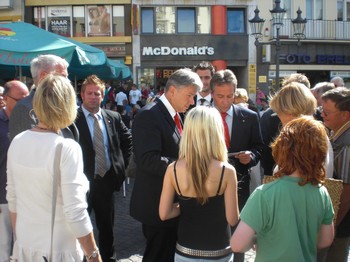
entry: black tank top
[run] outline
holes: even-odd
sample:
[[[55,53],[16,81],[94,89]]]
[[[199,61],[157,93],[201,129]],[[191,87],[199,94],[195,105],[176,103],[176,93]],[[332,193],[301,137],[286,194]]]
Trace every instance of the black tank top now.
[[[208,201],[202,206],[195,197],[189,197],[183,196],[179,187],[176,171],[176,162],[174,168],[174,173],[179,195],[179,200],[181,213],[180,215],[178,229],[178,243],[183,246],[188,248],[202,250],[218,250],[226,248],[230,245],[230,228],[226,220],[225,209],[224,194],[219,195],[222,183],[225,167],[223,166],[216,196],[209,197]]]

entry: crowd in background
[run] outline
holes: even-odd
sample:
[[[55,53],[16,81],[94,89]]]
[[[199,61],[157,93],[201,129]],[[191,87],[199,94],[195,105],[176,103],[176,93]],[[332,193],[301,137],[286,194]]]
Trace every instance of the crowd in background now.
[[[130,215],[141,223],[146,243],[143,261],[222,261],[244,262],[244,252],[253,247],[257,248],[257,261],[347,261],[350,244],[350,89],[344,87],[344,80],[337,76],[329,81],[311,84],[305,75],[296,73],[286,77],[275,94],[266,94],[257,87],[254,101],[248,96],[247,89],[239,84],[234,73],[230,69],[216,70],[210,62],[203,61],[193,67],[176,70],[162,87],[157,88],[142,83],[140,86],[128,81],[116,87],[94,75],[89,76],[80,84],[78,96],[67,78],[69,64],[63,59],[53,55],[42,55],[31,62],[33,86],[29,88],[18,80],[7,81],[0,91],[0,261],[8,261],[10,255],[17,261],[38,261],[44,259],[56,261],[117,261],[113,234],[114,218],[114,191],[120,190],[130,161],[136,162],[135,182],[131,198]],[[340,204],[335,208],[324,184],[326,180],[333,178],[342,181]],[[96,243],[89,217],[94,211],[99,238]],[[268,184],[262,184],[264,176],[273,176],[276,180]],[[56,165],[59,169],[59,180],[52,185]],[[54,159],[61,159],[57,165]]]

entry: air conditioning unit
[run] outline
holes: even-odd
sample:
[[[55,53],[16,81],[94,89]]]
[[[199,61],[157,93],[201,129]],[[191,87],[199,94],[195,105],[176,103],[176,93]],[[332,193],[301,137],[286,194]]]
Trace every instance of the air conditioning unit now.
[[[0,0],[0,9],[13,9],[13,0]]]

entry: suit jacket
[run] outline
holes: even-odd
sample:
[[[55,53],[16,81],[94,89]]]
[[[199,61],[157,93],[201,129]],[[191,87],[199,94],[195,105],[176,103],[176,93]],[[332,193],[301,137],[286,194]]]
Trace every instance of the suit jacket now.
[[[233,105],[233,116],[232,129],[230,141],[230,146],[227,152],[252,151],[252,159],[249,163],[245,165],[239,162],[239,160],[234,157],[230,158],[230,162],[234,165],[238,173],[245,175],[249,173],[249,169],[257,164],[260,161],[263,145],[260,126],[257,114],[251,110],[237,105]]]
[[[37,123],[36,117],[33,111],[32,112],[33,106],[33,100],[36,88],[33,88],[28,96],[17,102],[11,114],[9,124],[9,131],[11,140],[18,134],[26,130],[33,128]],[[79,138],[79,133],[74,123],[68,127],[61,129],[61,135],[66,138],[71,138],[78,142]]]
[[[119,113],[109,110],[101,109],[102,117],[106,128],[109,145],[109,155],[111,162],[111,172],[115,179],[115,189],[119,190],[125,178],[125,168],[127,165],[132,152],[132,141],[131,134],[127,127],[124,124]],[[93,147],[93,143],[86,119],[81,107],[78,110],[78,114],[75,123],[79,131],[79,143],[82,149],[84,165],[84,172],[89,181],[93,181],[95,173],[95,152]]]
[[[278,135],[280,130],[280,128],[282,125],[280,120],[278,116],[273,112],[271,108],[268,108],[263,114],[260,120],[260,123],[261,127],[264,146],[262,155],[261,164],[264,170],[264,175],[268,175],[271,176],[273,175],[273,171],[275,164],[275,162],[272,156],[272,150],[270,146],[270,145]]]
[[[130,215],[142,223],[147,225],[160,227],[165,226],[175,226],[178,219],[172,219],[164,222],[159,219],[159,205],[165,171],[169,163],[170,163],[178,158],[178,153],[180,137],[179,131],[175,126],[175,122],[161,100],[157,98],[154,102],[148,104],[140,110],[137,114],[132,127],[132,135],[133,139],[135,160],[137,165],[136,176],[130,204]]]

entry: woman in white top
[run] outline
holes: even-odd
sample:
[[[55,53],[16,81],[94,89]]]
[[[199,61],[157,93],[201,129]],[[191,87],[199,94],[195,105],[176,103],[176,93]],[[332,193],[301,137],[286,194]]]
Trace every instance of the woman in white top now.
[[[94,239],[91,222],[87,212],[86,193],[88,189],[88,182],[83,172],[83,164],[81,148],[73,139],[66,139],[59,135],[59,130],[68,126],[76,119],[76,95],[68,79],[58,76],[48,75],[39,85],[36,89],[33,102],[33,108],[38,120],[38,125],[31,129],[18,134],[11,143],[8,153],[7,172],[8,179],[7,188],[7,198],[13,227],[16,239],[13,255],[17,261],[43,261],[43,257],[49,258],[51,239],[51,227],[54,163],[56,148],[59,143],[63,145],[61,154],[59,183],[57,193],[56,212],[54,226],[52,255],[53,261],[82,261],[85,254],[87,261],[102,261]]]

